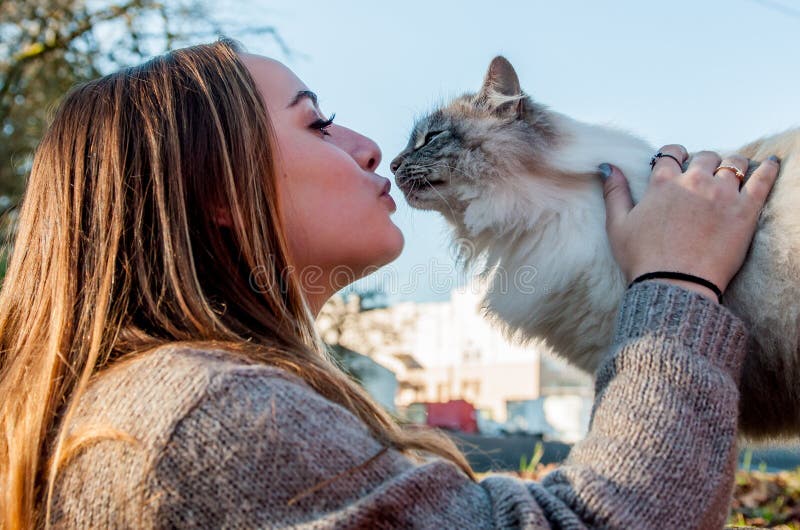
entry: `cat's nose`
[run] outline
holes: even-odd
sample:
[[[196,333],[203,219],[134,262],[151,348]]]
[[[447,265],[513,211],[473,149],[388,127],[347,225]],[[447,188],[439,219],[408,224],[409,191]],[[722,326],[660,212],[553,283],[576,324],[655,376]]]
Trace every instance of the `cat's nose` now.
[[[393,174],[396,173],[397,170],[404,161],[405,159],[402,153],[401,154],[394,158],[392,161],[390,165],[390,169]]]

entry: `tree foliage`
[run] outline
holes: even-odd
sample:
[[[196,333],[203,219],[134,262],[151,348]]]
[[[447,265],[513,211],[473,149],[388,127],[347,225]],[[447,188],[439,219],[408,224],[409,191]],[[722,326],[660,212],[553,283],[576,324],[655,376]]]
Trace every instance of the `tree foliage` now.
[[[0,212],[14,207],[23,191],[35,148],[47,124],[51,111],[68,89],[77,83],[94,78],[123,66],[138,63],[155,54],[192,42],[212,40],[221,33],[239,39],[245,34],[269,34],[289,53],[272,26],[259,27],[225,20],[216,15],[210,0],[98,0],[0,0]]]

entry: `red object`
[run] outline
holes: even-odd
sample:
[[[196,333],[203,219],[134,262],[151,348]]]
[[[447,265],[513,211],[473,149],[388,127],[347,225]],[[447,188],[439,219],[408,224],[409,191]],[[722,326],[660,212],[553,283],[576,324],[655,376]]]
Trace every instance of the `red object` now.
[[[467,433],[478,433],[475,409],[468,401],[461,399],[444,402],[431,402],[425,403],[427,411],[427,425],[446,429],[459,431]]]

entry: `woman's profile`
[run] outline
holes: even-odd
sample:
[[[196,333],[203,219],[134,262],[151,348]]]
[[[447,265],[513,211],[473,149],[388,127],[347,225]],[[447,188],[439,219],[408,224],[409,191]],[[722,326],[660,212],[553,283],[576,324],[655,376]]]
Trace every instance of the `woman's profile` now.
[[[0,528],[272,528],[719,528],[727,517],[736,455],[738,382],[746,341],[745,326],[704,286],[684,280],[647,280],[629,288],[621,307],[611,352],[598,369],[591,430],[562,466],[539,483],[492,475],[479,481],[454,443],[442,434],[401,426],[329,358],[314,329],[314,316],[337,289],[398,257],[405,239],[389,216],[395,210],[386,179],[376,174],[382,155],[376,143],[323,115],[314,92],[281,63],[244,52],[233,40],[224,40],[177,50],[74,88],[64,99],[36,152],[0,297]],[[633,208],[622,173],[609,167],[605,183],[609,233],[617,260],[632,275],[687,266],[714,277],[735,274],[747,250],[758,214],[777,173],[777,162],[765,161],[740,194],[737,180],[713,177],[714,168],[726,162],[707,152],[684,173],[666,156],[653,168],[658,177],[640,204]],[[678,145],[661,149],[678,160],[687,156]],[[684,208],[703,211],[687,220]]]

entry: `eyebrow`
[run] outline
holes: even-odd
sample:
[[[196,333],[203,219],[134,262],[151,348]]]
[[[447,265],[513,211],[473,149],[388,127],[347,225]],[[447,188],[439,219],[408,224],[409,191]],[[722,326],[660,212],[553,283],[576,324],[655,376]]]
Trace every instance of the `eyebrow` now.
[[[318,105],[318,99],[317,95],[313,92],[309,90],[299,90],[290,103],[287,108],[292,107],[299,103],[302,99],[307,98],[311,100],[315,107]]]

